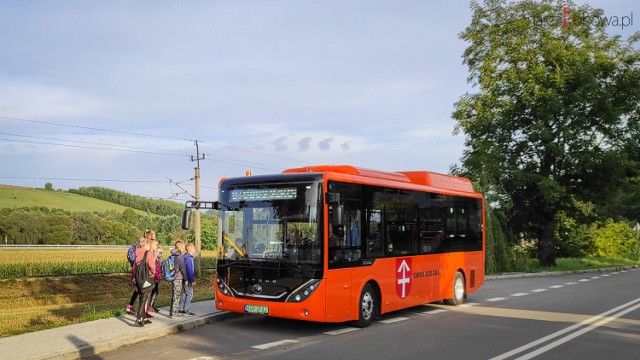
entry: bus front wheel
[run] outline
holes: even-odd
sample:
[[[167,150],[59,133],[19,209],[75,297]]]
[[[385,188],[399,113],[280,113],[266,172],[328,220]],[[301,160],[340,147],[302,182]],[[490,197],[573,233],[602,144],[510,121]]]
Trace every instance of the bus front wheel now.
[[[371,284],[366,284],[362,291],[360,296],[359,307],[358,320],[353,321],[351,324],[357,327],[363,328],[367,327],[371,324],[378,306],[376,294]]]
[[[454,278],[453,285],[453,297],[445,300],[445,304],[451,305],[458,306],[463,304],[465,296],[465,282],[463,274],[461,272],[457,272]]]

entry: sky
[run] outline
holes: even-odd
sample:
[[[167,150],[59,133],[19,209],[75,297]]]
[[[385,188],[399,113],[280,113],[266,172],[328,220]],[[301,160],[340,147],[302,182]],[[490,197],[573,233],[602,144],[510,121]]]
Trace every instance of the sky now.
[[[468,45],[457,37],[472,19],[468,1],[380,0],[345,1],[341,0],[80,1],[59,0],[55,1],[5,1],[0,4],[0,184],[41,187],[49,181],[57,190],[99,185],[143,196],[184,202],[193,198],[196,145],[204,160],[200,161],[202,200],[217,200],[217,182],[224,177],[278,173],[287,168],[319,164],[345,164],[388,171],[426,170],[445,173],[460,160],[464,147],[464,135],[453,136],[454,122],[451,117],[455,102],[465,93],[476,91],[467,82],[468,73],[461,56]],[[633,24],[625,29],[611,28],[610,33],[626,36],[640,29],[640,5],[635,1],[600,1],[587,2],[604,10],[606,15],[635,16]]]

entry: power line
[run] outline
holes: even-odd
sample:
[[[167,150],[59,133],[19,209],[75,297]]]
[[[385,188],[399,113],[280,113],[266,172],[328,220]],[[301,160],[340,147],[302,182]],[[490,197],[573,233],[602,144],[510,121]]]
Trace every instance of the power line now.
[[[124,152],[135,153],[149,154],[156,155],[179,156],[190,156],[186,154],[163,153],[148,151],[134,150],[120,149],[108,148],[91,146],[87,146],[64,144],[55,143],[40,141],[34,141],[20,140],[14,139],[0,138],[0,140],[7,141],[25,143],[45,145],[50,145],[67,147],[76,148],[86,149],[103,150]]]
[[[80,181],[103,182],[110,182],[133,183],[168,183],[167,181],[151,180],[133,180],[111,179],[99,179],[77,178],[72,178],[50,177],[31,177],[9,176],[0,176],[0,179],[10,179],[33,180],[51,180],[74,181]]]
[[[130,146],[118,144],[113,144],[97,142],[91,142],[72,140],[63,139],[57,138],[28,135],[17,134],[0,132],[0,135],[6,135],[10,136],[28,138],[49,140],[66,142],[83,144],[94,145],[100,145],[117,147],[122,148],[150,150],[162,151],[167,153],[170,152],[177,153],[181,155],[188,156],[190,155],[180,151],[172,150],[158,149],[146,147],[140,147]],[[113,150],[112,148],[107,150]],[[100,149],[105,149],[103,148],[97,148]]]
[[[200,141],[204,144],[210,144],[216,146],[234,150],[242,151],[246,152],[260,155],[264,156],[268,156],[285,160],[301,163],[305,164],[306,162],[299,160],[285,157],[266,153],[259,152],[257,151],[239,148],[231,146],[223,145],[215,143],[211,143],[204,141]]]
[[[213,146],[260,155],[262,156],[266,156],[299,163],[306,163],[305,161],[257,151],[242,148],[233,146],[225,145],[213,142],[193,139],[158,135],[154,135],[135,132],[99,128],[76,125],[63,124],[45,121],[11,117],[4,116],[0,116],[0,119],[15,121],[35,123],[44,124],[54,126],[75,128],[96,131],[116,133],[147,137],[188,141],[192,142],[196,141]]]
[[[247,167],[264,170],[270,172],[277,168],[268,168],[252,165],[253,166],[248,166],[245,164],[241,164],[229,161],[216,159],[206,158],[205,157],[204,161],[214,161],[243,167]],[[275,170],[278,171],[282,171],[280,170]]]
[[[8,120],[26,122],[37,123],[55,126],[76,128],[95,131],[108,132],[125,134],[137,136],[150,137],[169,139],[189,141],[193,141],[192,139],[188,139],[175,137],[156,135],[153,135],[141,133],[127,131],[106,129],[76,125],[62,124],[44,121],[19,118],[0,116],[0,119],[4,119]]]
[[[63,144],[41,141],[35,141],[1,138],[0,140],[24,143],[69,147],[86,149],[103,150],[137,153],[157,155],[180,156],[185,156],[189,157],[191,155],[173,150],[166,150],[150,148],[136,147],[123,145],[103,143],[78,141],[47,137],[33,136],[15,134],[0,132],[0,134],[19,137],[60,141],[82,144],[91,144],[118,147],[120,148],[111,148],[103,147]],[[274,167],[263,167],[270,165],[253,162],[242,162],[241,160],[208,154],[205,155],[209,156],[205,160],[220,162],[242,167],[247,167],[261,169],[267,171],[281,171],[281,169]],[[148,149],[157,151],[131,150],[121,148],[137,149]]]

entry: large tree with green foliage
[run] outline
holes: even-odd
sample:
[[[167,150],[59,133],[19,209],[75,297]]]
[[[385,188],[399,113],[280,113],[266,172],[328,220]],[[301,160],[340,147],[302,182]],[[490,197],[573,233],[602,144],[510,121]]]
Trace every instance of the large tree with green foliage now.
[[[555,265],[554,222],[559,211],[568,209],[575,200],[601,202],[633,176],[637,176],[640,132],[639,120],[640,100],[640,54],[635,48],[640,34],[633,35],[627,42],[607,34],[603,11],[558,0],[527,1],[486,0],[482,4],[472,0],[472,22],[459,36],[470,44],[462,56],[470,71],[468,80],[478,91],[463,95],[455,105],[453,116],[457,121],[456,132],[463,132],[466,136],[461,168],[457,170],[475,178],[490,182],[506,200],[502,205],[508,210],[512,230],[531,234],[538,237],[538,256],[542,265]],[[570,17],[564,18],[568,10]]]

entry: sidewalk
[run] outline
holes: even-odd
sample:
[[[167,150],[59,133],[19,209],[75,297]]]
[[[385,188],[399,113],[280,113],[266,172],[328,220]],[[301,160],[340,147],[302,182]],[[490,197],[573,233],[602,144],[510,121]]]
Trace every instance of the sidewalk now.
[[[182,330],[188,329],[203,325],[214,318],[226,314],[215,309],[214,300],[191,303],[190,310],[197,316],[183,316],[172,319],[168,318],[168,307],[161,308],[159,313],[153,313],[152,324],[148,324],[143,327],[134,326],[135,316],[128,314],[124,316],[98,320],[18,335],[0,339],[0,358],[16,360],[23,359],[76,359],[116,349],[122,346],[160,337]]]

